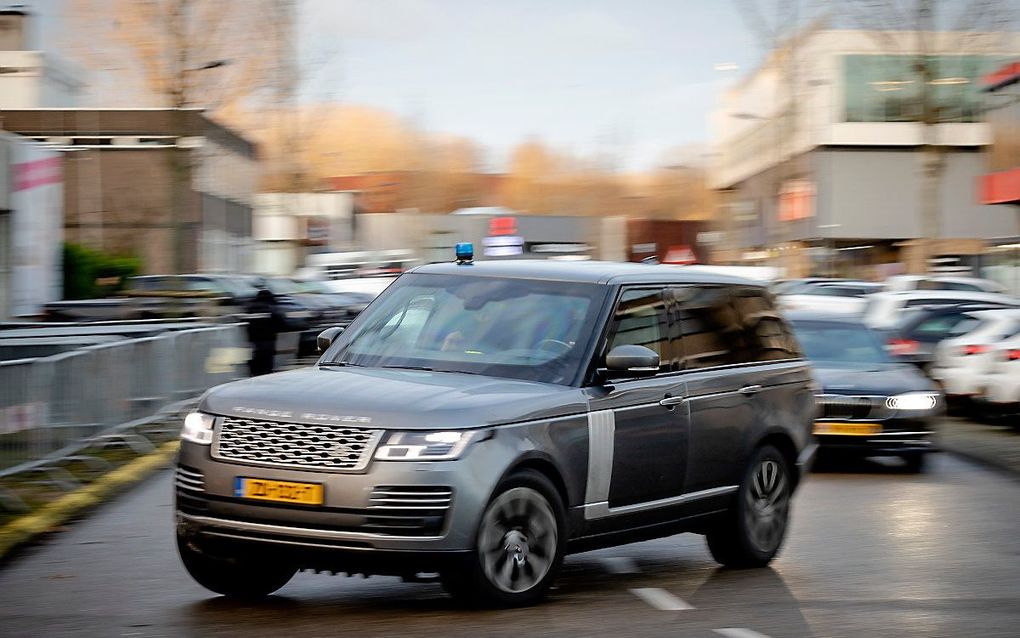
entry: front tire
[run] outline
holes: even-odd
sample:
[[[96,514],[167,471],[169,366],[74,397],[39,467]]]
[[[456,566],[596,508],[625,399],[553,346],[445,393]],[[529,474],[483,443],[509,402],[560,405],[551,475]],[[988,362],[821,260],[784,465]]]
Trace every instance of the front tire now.
[[[442,573],[442,584],[452,596],[476,605],[510,607],[530,605],[539,601],[546,595],[562,564],[566,539],[565,513],[561,498],[550,480],[538,471],[526,470],[513,474],[499,485],[482,515],[476,537],[476,550],[461,564]]]
[[[270,595],[286,585],[296,572],[296,568],[282,563],[263,560],[255,561],[240,554],[232,557],[211,555],[200,551],[179,535],[177,541],[179,555],[188,573],[196,582],[212,592],[231,598],[248,600],[261,598]]]
[[[724,566],[734,568],[766,567],[778,553],[784,539],[788,524],[792,487],[792,479],[787,461],[775,447],[767,445],[760,448],[754,453],[737,493],[733,506],[720,523],[706,534],[709,549],[714,559]]]

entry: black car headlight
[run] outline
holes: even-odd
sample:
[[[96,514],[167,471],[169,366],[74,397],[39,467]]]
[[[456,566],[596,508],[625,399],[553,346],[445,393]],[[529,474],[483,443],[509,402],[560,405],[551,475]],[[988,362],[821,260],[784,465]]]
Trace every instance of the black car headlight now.
[[[375,458],[379,460],[452,460],[460,457],[472,442],[483,440],[490,432],[473,430],[471,431],[428,431],[422,432],[408,431],[392,432],[376,452]]]

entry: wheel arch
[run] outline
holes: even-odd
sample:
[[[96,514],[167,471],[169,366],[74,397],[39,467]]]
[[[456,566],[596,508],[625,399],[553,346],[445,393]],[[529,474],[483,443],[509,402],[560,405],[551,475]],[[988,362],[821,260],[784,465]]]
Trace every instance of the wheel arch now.
[[[571,504],[567,487],[561,471],[554,461],[549,457],[536,452],[522,456],[514,461],[502,475],[497,485],[515,473],[524,470],[533,470],[545,476],[554,486],[561,500],[564,510],[569,510]]]

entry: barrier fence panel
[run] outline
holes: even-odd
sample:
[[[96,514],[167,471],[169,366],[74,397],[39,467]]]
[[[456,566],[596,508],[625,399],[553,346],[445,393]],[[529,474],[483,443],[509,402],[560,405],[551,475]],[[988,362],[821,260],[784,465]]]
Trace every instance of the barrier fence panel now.
[[[0,362],[0,475],[21,470],[42,459],[81,447],[90,439],[127,423],[152,416],[170,404],[197,396],[210,387],[246,376],[247,342],[243,324],[227,324],[167,332],[154,336],[93,345],[47,357]]]

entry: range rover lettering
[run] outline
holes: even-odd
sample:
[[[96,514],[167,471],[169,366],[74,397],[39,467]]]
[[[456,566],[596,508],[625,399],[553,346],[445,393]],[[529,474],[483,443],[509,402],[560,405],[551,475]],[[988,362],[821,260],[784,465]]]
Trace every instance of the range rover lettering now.
[[[267,595],[284,586],[298,569],[439,579],[451,594],[479,603],[509,606],[534,603],[548,591],[566,554],[685,532],[704,534],[713,557],[726,566],[766,566],[779,551],[787,529],[792,496],[815,449],[810,435],[815,411],[810,371],[789,328],[762,287],[740,279],[664,266],[590,262],[489,261],[475,264],[463,254],[459,262],[418,267],[401,276],[345,330],[331,329],[320,335],[321,357],[315,366],[230,383],[209,391],[185,421],[176,475],[176,528],[180,557],[194,579],[213,592],[244,599]]]

